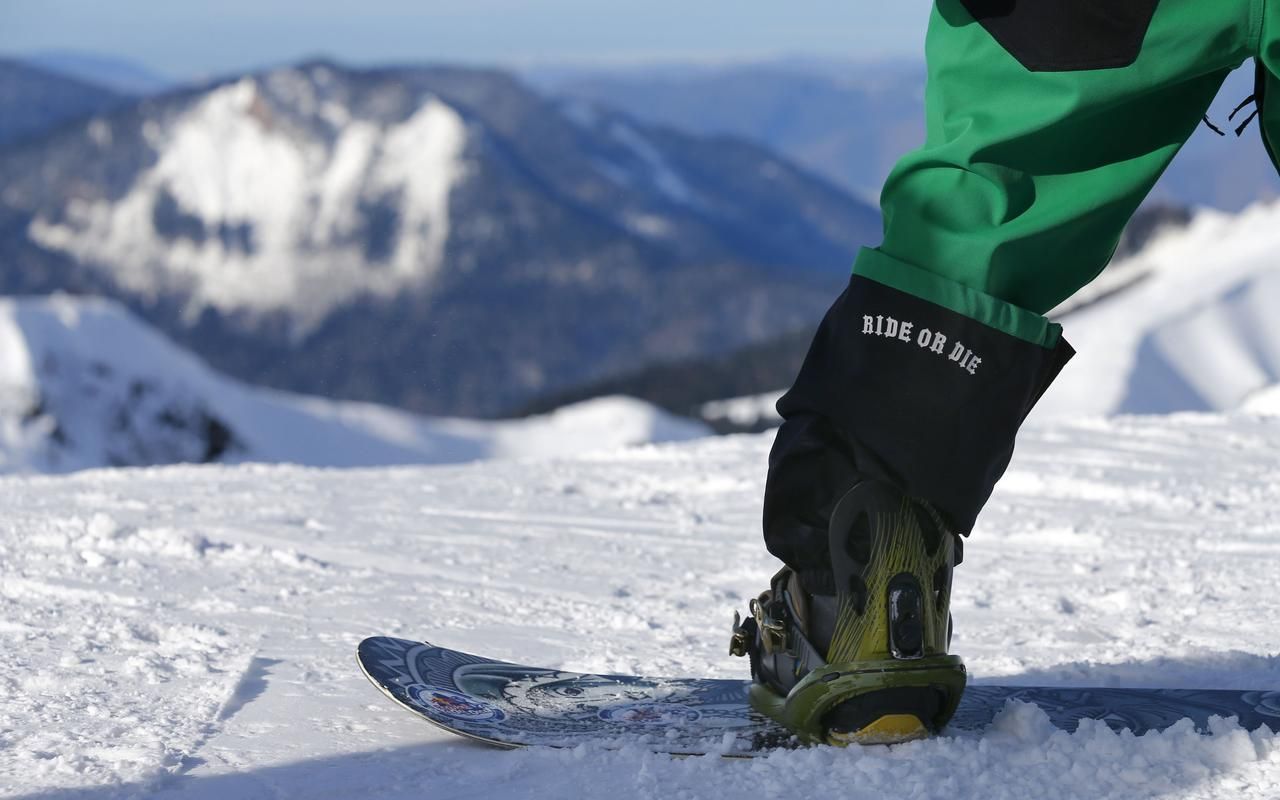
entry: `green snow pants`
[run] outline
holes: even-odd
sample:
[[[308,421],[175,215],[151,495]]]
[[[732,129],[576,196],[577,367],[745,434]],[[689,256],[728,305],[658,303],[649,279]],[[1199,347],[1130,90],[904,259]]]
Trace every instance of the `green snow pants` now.
[[[1228,73],[1253,56],[1259,60],[1263,90],[1280,70],[1280,3],[1267,10],[1265,0],[937,0],[927,35],[927,142],[899,162],[881,193],[886,232],[882,246],[860,253],[854,272],[993,323],[1018,337],[1045,344],[1056,334],[1041,316],[1094,278],[1107,265],[1130,217],[1201,120]],[[1280,108],[1264,109],[1264,139],[1280,136]]]
[[[1107,265],[1131,216],[1205,114],[1227,74],[1251,57],[1257,60],[1259,112],[1269,152],[1280,145],[1280,90],[1273,93],[1280,70],[1280,0],[1172,0],[936,0],[927,34],[926,143],[896,164],[883,189],[884,243],[859,252],[849,285],[825,317],[794,385],[777,404],[784,421],[773,446],[764,504],[764,533],[770,550],[797,571],[812,591],[831,591],[826,529],[833,501],[863,479],[886,482],[936,508],[956,533],[967,534],[1012,455],[1015,432],[1074,351],[1044,314],[1095,277]]]

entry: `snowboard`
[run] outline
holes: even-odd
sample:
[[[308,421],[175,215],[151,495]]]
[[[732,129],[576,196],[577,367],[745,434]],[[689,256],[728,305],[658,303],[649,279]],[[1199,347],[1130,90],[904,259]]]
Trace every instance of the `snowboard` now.
[[[748,705],[749,681],[585,674],[506,663],[429,644],[388,637],[372,637],[358,645],[358,662],[368,679],[397,704],[448,732],[499,747],[547,746],[567,749],[583,744],[611,747],[639,746],[660,754],[750,757],[776,749],[802,746],[786,729]],[[969,685],[944,735],[985,730],[1009,699],[1033,703],[1043,709],[1056,727],[1071,732],[1082,719],[1100,720],[1115,730],[1128,730],[1136,734],[1165,729],[1186,718],[1204,730],[1211,716],[1234,717],[1249,730],[1264,727],[1280,732],[1280,691],[1084,688]]]

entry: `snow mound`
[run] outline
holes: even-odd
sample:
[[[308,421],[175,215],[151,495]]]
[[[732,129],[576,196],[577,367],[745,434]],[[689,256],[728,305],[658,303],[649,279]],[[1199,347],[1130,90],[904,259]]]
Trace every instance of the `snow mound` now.
[[[1130,287],[1062,318],[1066,336],[1079,352],[1043,400],[1036,414],[1099,414],[1226,410],[1236,408],[1251,394],[1280,381],[1280,268],[1274,255],[1280,239],[1280,205],[1258,205],[1236,216],[1210,211],[1201,212],[1187,229],[1165,234],[1134,258],[1147,262],[1138,269],[1118,270],[1144,276]]]
[[[1242,410],[1248,413],[1263,415],[1280,416],[1280,384],[1257,392],[1249,396],[1243,405]]]
[[[776,409],[776,405],[784,392],[776,391],[755,395],[743,396],[704,403],[699,410],[699,417],[712,423],[725,423],[739,428],[764,427],[781,424],[782,420]]]
[[[65,471],[105,466],[221,461],[288,462],[316,466],[354,466],[457,462],[496,457],[554,456],[642,443],[696,438],[710,433],[704,425],[671,416],[643,402],[626,398],[603,398],[572,406],[546,416],[496,422],[422,417],[373,404],[338,402],[253,388],[221,376],[112,301],[63,297],[0,300],[0,471]]]

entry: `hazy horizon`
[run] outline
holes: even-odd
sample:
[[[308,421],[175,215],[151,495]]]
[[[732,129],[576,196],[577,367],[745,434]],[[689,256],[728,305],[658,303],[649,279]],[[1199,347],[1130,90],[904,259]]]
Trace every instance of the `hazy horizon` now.
[[[811,0],[783,8],[760,0],[732,5],[714,0],[692,10],[672,0],[616,4],[606,9],[582,0],[541,0],[536,7],[514,0],[436,0],[427,4],[403,0],[370,0],[356,9],[335,0],[284,0],[268,4],[231,0],[212,7],[138,0],[124,4],[93,4],[79,0],[10,0],[0,11],[0,56],[22,58],[61,53],[83,54],[125,61],[178,83],[321,57],[357,66],[391,63],[453,63],[523,69],[537,67],[658,65],[670,63],[736,64],[744,62],[815,59],[870,60],[920,57],[930,1],[914,0],[889,7]]]

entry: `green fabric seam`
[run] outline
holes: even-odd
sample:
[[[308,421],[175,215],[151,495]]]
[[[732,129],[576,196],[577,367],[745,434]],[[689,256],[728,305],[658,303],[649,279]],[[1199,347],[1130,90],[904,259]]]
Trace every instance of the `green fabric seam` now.
[[[945,279],[872,248],[862,248],[853,268],[853,274],[869,279],[943,307],[995,329],[1036,345],[1050,349],[1055,347],[1061,335],[1061,326],[1042,316],[961,284]]]

